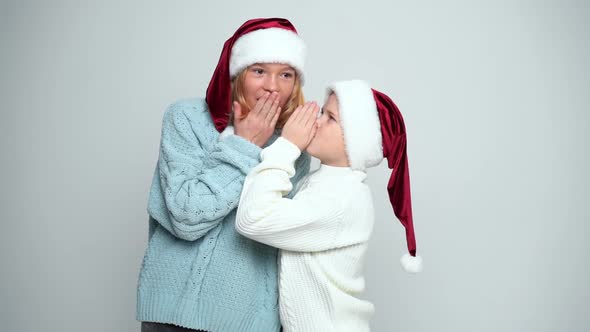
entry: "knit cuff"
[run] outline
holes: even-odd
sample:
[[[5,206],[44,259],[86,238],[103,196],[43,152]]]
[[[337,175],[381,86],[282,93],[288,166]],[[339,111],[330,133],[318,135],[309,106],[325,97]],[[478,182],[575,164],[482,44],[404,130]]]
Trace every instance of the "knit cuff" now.
[[[270,161],[288,164],[293,165],[297,159],[301,154],[301,150],[294,144],[288,140],[282,137],[278,137],[275,142],[266,148],[262,150],[261,155],[261,161]]]

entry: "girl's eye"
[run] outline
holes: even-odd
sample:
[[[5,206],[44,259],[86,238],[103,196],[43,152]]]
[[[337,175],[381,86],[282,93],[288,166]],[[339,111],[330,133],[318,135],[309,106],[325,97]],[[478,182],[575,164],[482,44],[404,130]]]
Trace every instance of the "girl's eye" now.
[[[287,72],[285,73],[283,73],[283,77],[285,78],[289,78],[289,79],[293,77],[294,76],[293,73]]]
[[[254,68],[253,71],[254,73],[259,74],[263,74],[264,70],[259,68]]]

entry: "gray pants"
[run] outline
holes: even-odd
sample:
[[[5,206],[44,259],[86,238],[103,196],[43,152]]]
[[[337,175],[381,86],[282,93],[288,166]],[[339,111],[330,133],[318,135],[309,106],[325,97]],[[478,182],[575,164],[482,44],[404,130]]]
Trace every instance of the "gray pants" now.
[[[197,331],[206,332],[206,331],[190,329],[170,324],[157,323],[151,322],[142,322],[141,327],[141,332],[195,332]]]

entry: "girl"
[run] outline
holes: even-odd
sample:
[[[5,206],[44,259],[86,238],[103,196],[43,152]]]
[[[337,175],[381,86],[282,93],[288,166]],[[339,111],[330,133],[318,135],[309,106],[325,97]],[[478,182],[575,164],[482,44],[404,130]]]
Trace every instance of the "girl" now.
[[[313,102],[298,108],[287,122],[279,139],[261,152],[262,162],[252,170],[246,179],[240,201],[236,223],[237,231],[252,239],[281,249],[279,280],[281,322],[285,331],[347,331],[356,332],[369,331],[369,321],[374,309],[372,304],[357,297],[364,290],[363,263],[374,220],[373,204],[369,187],[364,182],[366,168],[378,165],[386,157],[393,171],[388,188],[395,213],[406,228],[409,253],[402,258],[402,263],[409,272],[418,272],[421,268],[421,258],[417,258],[412,219],[404,125],[401,114],[388,96],[371,89],[364,81],[343,81],[330,86],[327,101],[323,106],[321,116],[316,120],[319,109]],[[283,196],[292,191],[291,177],[295,175],[294,163],[304,150],[321,161],[321,167],[306,179],[293,198]]]
[[[287,19],[271,18],[246,21],[226,42],[207,91],[206,99],[192,99],[177,102],[169,107],[163,119],[160,153],[149,196],[149,242],[140,272],[137,293],[137,319],[142,322],[142,331],[185,331],[189,329],[219,332],[252,331],[279,331],[277,272],[277,250],[239,235],[234,228],[235,213],[244,179],[249,171],[258,164],[261,148],[273,142],[296,107],[303,103],[302,85],[305,46],[292,24]],[[301,155],[294,163],[293,184],[309,171],[309,156]]]

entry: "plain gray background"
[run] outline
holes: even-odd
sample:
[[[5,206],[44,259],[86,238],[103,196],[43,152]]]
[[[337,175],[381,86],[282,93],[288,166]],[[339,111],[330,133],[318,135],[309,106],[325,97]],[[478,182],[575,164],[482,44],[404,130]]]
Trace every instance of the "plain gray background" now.
[[[95,1],[2,1],[0,7],[1,211],[0,322],[2,331],[138,331],[140,324],[134,321],[137,278],[147,239],[147,195],[158,152],[161,118],[166,106],[179,98],[203,96],[224,42],[247,18],[280,16],[290,18],[308,44],[306,97],[322,101],[324,86],[332,80],[363,78],[391,96],[403,112],[408,130],[410,166],[418,250],[425,258],[425,270],[419,275],[406,275],[398,263],[405,248],[403,229],[394,216],[384,191],[389,173],[384,163],[368,172],[378,216],[366,268],[367,296],[377,307],[372,323],[373,331],[582,331],[590,329],[589,211],[586,206],[589,196],[588,127],[590,7],[585,1],[380,1],[361,1],[345,6],[337,1],[248,2],[244,1]]]

